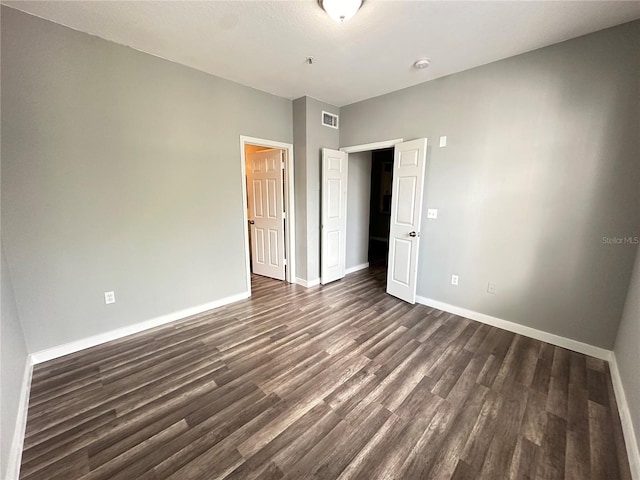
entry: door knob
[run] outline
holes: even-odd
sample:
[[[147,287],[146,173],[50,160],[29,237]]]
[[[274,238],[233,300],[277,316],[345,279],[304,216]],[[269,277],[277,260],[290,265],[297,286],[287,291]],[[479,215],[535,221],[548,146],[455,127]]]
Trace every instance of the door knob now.
[[[412,237],[419,237],[419,233],[418,233],[414,231],[413,231],[409,233],[409,236]]]
[[[249,220],[249,223],[253,225],[254,223],[255,225],[255,221],[253,220]]]

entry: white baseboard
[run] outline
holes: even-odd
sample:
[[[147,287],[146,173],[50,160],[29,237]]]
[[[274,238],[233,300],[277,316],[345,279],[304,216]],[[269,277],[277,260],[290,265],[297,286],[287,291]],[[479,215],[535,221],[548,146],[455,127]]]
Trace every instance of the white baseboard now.
[[[608,361],[610,360],[612,352],[608,350],[547,332],[495,317],[424,297],[416,296],[417,303],[441,310],[474,320],[512,332],[519,334],[584,354]]]
[[[615,354],[613,351],[609,360],[612,382],[621,422],[632,476],[633,480],[640,480],[640,452],[632,421],[631,415],[626,397]]]
[[[33,365],[66,355],[139,332],[175,321],[235,302],[248,298],[251,294],[248,292],[242,292],[242,293],[227,297],[204,304],[171,313],[157,317],[138,323],[99,334],[79,340],[36,352],[31,355]]]
[[[32,355],[28,355],[25,367],[22,385],[21,387],[15,428],[11,443],[7,464],[6,475],[7,480],[18,480],[20,470],[27,419],[29,398],[33,368]]]
[[[296,283],[306,288],[310,288],[316,286],[320,284],[320,279],[318,278],[311,280],[308,281],[300,278],[296,278]]]
[[[369,268],[369,262],[365,262],[367,263],[360,264],[346,269],[346,274],[350,274],[364,269]]]

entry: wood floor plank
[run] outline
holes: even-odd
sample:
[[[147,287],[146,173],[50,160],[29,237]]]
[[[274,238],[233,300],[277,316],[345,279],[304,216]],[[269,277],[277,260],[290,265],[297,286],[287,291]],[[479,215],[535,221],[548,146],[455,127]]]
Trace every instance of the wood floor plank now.
[[[530,389],[527,399],[527,403],[523,420],[520,430],[521,435],[531,442],[539,446],[541,445],[545,430],[547,418],[547,412],[546,408],[547,402],[547,395],[536,390]]]
[[[463,454],[465,445],[476,419],[480,412],[488,391],[484,386],[477,385],[473,393],[469,395],[467,399],[463,404],[461,408],[454,408],[456,413],[453,419],[447,427],[443,441],[438,449],[433,450],[430,454],[432,460],[429,463],[429,470],[423,473],[430,478],[450,478],[454,471],[460,458]]]
[[[554,347],[553,345],[543,343],[540,348],[539,354],[531,387],[536,390],[546,395],[548,394],[552,370]]]
[[[528,388],[521,385],[515,384],[503,397],[498,415],[500,419],[497,425],[492,439],[485,457],[481,472],[481,476],[488,479],[493,478],[498,478],[510,470],[510,464],[512,463],[522,421],[526,409]]]
[[[251,298],[41,364],[34,369],[20,479],[32,480],[301,479],[519,479],[557,478],[593,480],[631,478],[608,365],[599,360],[422,305],[411,305],[385,294],[386,270],[380,265],[353,274],[340,281],[309,289],[253,275]]]
[[[479,414],[466,441],[460,457],[468,465],[472,467],[479,472],[481,470],[484,463],[487,451],[493,439],[496,428],[500,420],[498,416],[502,410],[503,397],[495,391],[489,391]]]
[[[288,468],[283,468],[289,478],[319,478],[328,479],[336,478],[392,414],[383,407],[377,404],[369,404],[357,418],[352,419],[352,422],[342,421],[337,425],[303,457],[294,465]]]
[[[536,459],[537,469],[536,477],[552,480],[565,478],[566,435],[567,435],[566,421],[552,413],[548,413],[544,436],[540,452]],[[614,477],[594,477],[597,478],[616,478]]]
[[[591,476],[593,479],[608,478],[620,478],[620,471],[615,452],[615,446],[611,424],[612,419],[609,414],[608,409],[598,402],[589,400],[588,408],[589,410],[589,431],[591,467]]]
[[[508,480],[531,480],[535,478],[536,462],[535,464],[536,458],[540,455],[538,446],[521,435],[518,439],[508,475]]]

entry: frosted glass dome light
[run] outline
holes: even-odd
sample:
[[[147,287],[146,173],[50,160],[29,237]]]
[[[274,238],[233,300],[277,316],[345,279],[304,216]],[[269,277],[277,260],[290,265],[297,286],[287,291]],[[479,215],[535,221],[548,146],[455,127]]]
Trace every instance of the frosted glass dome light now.
[[[360,8],[364,0],[319,0],[321,6],[331,18],[340,23],[342,23],[354,16]]]

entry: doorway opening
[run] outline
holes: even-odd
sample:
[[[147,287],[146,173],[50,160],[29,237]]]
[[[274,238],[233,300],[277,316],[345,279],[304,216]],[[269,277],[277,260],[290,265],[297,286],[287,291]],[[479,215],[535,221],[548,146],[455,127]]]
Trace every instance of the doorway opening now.
[[[384,251],[388,252],[386,289],[387,293],[413,304],[416,298],[417,268],[427,148],[427,138],[421,138],[406,142],[395,140],[342,148],[338,151],[323,148],[322,211],[321,272],[323,284],[342,278],[345,274],[369,267],[372,260],[384,262]],[[325,264],[330,264],[325,254],[336,250],[328,238],[325,217],[342,220],[328,231],[338,239],[345,238],[334,263],[342,270],[325,276]],[[372,180],[374,150],[375,154],[376,179]],[[389,153],[380,150],[393,151],[393,161],[390,165]],[[325,175],[325,170],[333,175]],[[387,177],[391,177],[391,187]],[[346,203],[346,208],[340,206]]]
[[[350,153],[348,159],[349,166],[347,204],[347,224],[345,264],[347,274],[367,268],[374,269],[386,277],[388,261],[393,175],[394,147],[375,150]]]
[[[251,277],[252,273],[293,283],[295,276],[295,225],[293,171],[293,145],[264,139],[241,136],[240,141],[243,200],[246,275],[248,292],[251,293]]]
[[[385,277],[388,263],[394,155],[395,144],[401,143],[402,139],[341,149],[348,153],[347,223],[345,270],[347,274],[371,267],[380,270]]]
[[[393,173],[394,148],[371,151],[371,173],[368,244],[368,262],[371,266],[384,267],[385,272],[388,264],[389,242]]]

